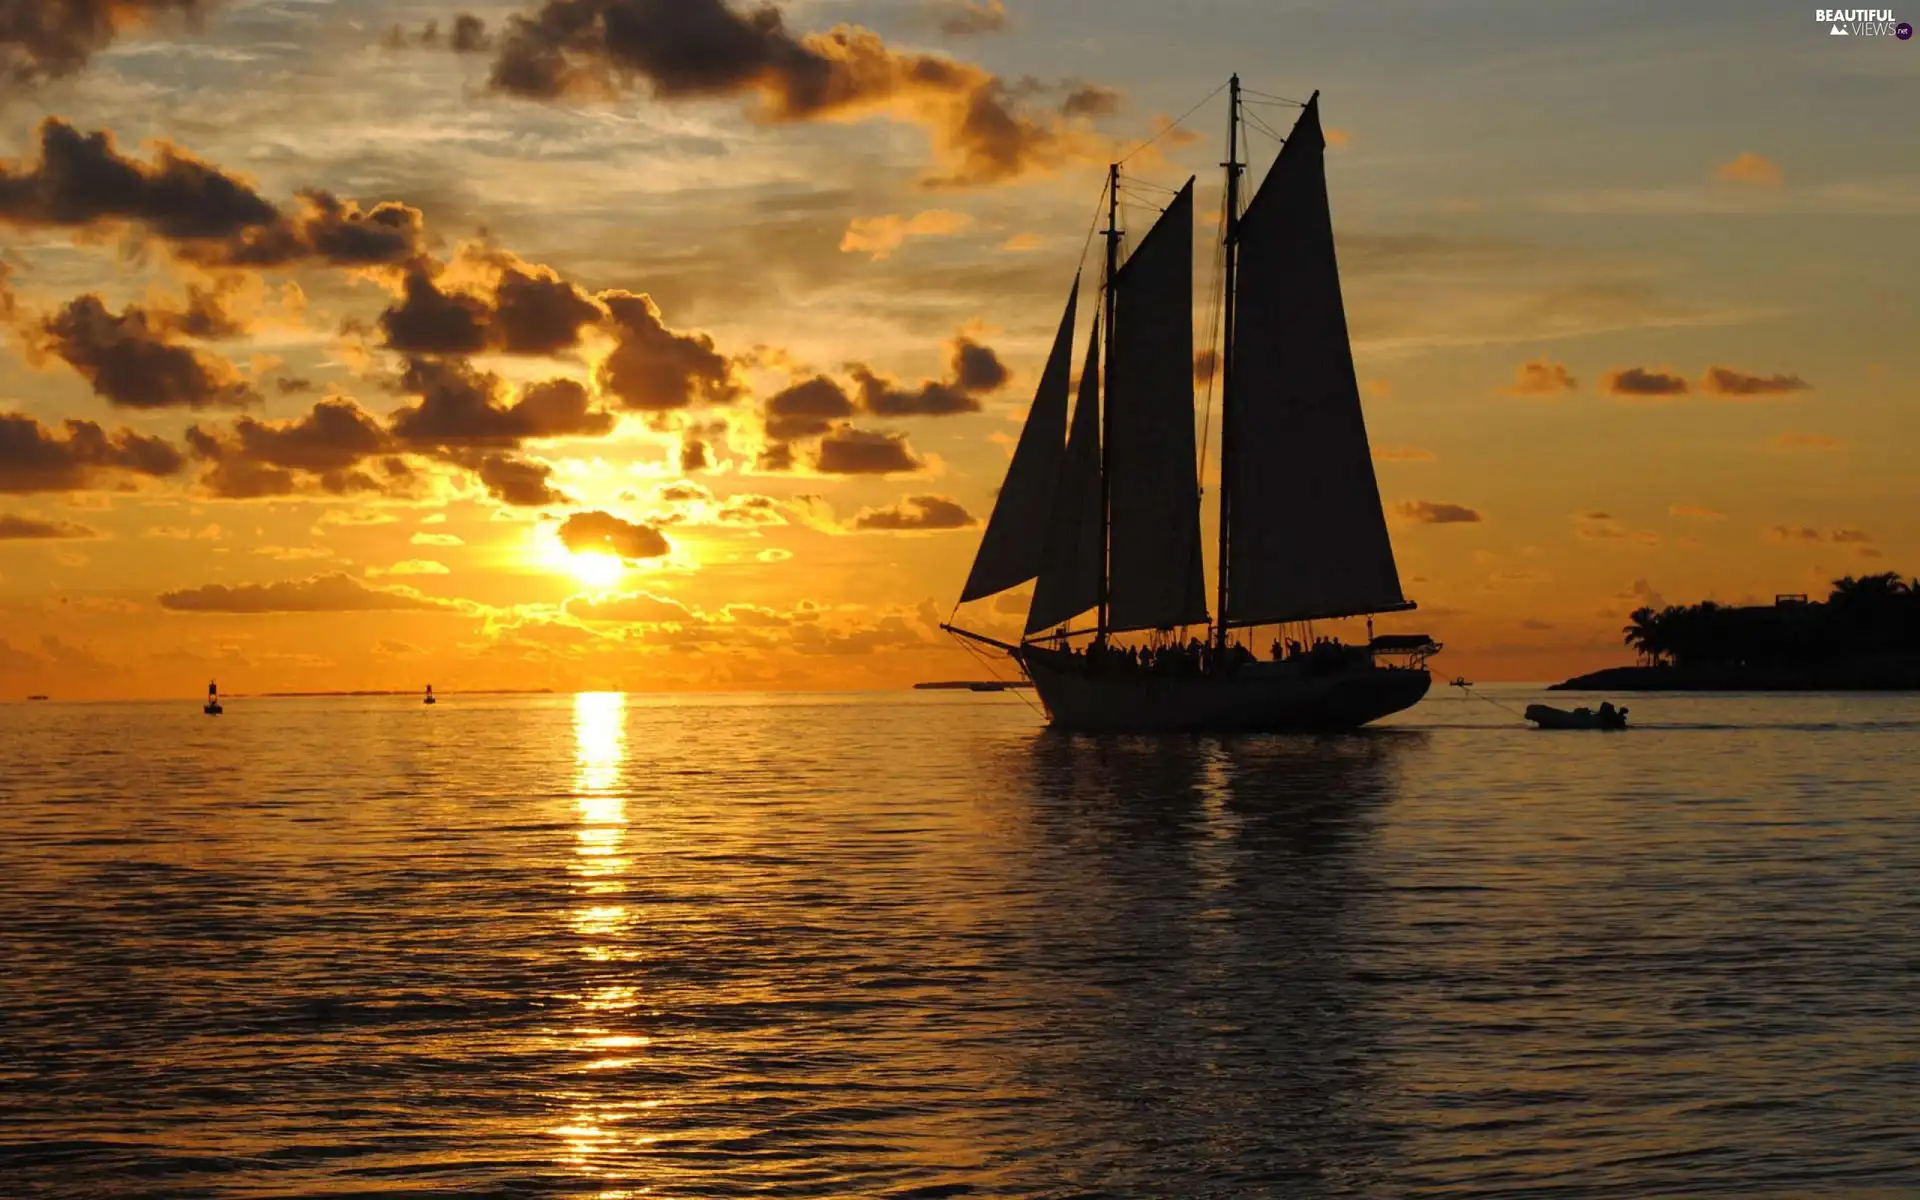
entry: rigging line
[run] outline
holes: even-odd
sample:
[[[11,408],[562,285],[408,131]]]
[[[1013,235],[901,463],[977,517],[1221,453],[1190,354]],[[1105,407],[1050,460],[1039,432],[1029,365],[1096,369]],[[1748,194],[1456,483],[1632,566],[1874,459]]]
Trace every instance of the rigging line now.
[[[1274,130],[1256,115],[1249,113],[1243,115],[1244,120],[1251,126],[1256,128],[1266,135],[1284,144],[1285,136]]]
[[[1176,129],[1229,86],[1224,82],[1179,117],[1170,122],[1145,141],[1137,145],[1116,161],[1123,164]]]
[[[1105,211],[1109,182],[1104,180],[1093,218],[1090,224],[1087,236],[1083,244],[1083,249],[1078,269],[1084,271],[1087,255],[1090,250],[1092,242],[1099,231],[1100,220]]]
[[[1009,685],[1004,690],[1013,692],[1028,707],[1044,718],[1044,711],[1036,706],[1030,698],[1025,695],[1025,690],[1011,685],[1017,681],[1008,680],[1002,677],[997,666],[991,657],[980,647],[956,638],[976,661],[996,682]]]
[[[1122,201],[1129,200],[1135,204],[1150,210],[1156,217],[1165,212],[1170,205],[1166,197],[1136,194],[1123,187],[1121,193]]]
[[[1148,189],[1170,195],[1177,195],[1180,189],[1158,184],[1140,177],[1128,176],[1127,181],[1123,186],[1127,188],[1135,188]]]
[[[1257,97],[1265,102],[1289,105],[1299,108],[1304,108],[1306,103],[1274,94],[1266,93],[1242,86],[1242,97],[1250,96]]]
[[[1198,472],[1204,494],[1206,450],[1210,436],[1212,408],[1221,373],[1221,355],[1223,348],[1218,345],[1223,317],[1225,299],[1221,285],[1225,266],[1226,199],[1223,191],[1221,202],[1221,237],[1216,240],[1208,291],[1209,301],[1206,347],[1214,356],[1214,369],[1207,381],[1198,448]]]
[[[1477,692],[1468,684],[1454,684],[1465,694],[1473,698],[1485,701],[1520,719],[1525,720],[1525,716],[1504,703]]]

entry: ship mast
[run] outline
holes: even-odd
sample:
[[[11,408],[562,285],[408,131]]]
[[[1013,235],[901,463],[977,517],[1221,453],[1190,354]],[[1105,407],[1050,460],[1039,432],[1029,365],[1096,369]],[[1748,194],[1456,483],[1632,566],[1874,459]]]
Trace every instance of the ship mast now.
[[[1233,402],[1232,379],[1235,336],[1235,295],[1238,259],[1239,211],[1239,184],[1244,165],[1238,159],[1238,138],[1241,115],[1241,88],[1237,72],[1230,80],[1229,155],[1224,166],[1227,172],[1224,229],[1224,299],[1222,312],[1221,385],[1221,443],[1217,591],[1215,611],[1215,645],[1223,660],[1231,632],[1227,619],[1230,574],[1231,500],[1233,492],[1228,475],[1232,458],[1229,450],[1233,430],[1228,408]]]
[[[1110,621],[1111,574],[1109,560],[1111,517],[1111,429],[1112,359],[1115,329],[1115,280],[1119,266],[1121,231],[1118,225],[1119,163],[1110,164],[1108,187],[1108,225],[1105,235],[1107,244],[1104,298],[1104,352],[1106,356],[1103,377],[1100,484],[1101,532],[1100,536],[1101,576],[1096,642],[1106,643]]]

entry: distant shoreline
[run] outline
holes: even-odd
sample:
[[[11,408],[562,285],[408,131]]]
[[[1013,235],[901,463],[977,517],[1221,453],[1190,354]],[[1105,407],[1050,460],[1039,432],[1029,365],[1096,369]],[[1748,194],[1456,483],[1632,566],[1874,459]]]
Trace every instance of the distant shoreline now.
[[[1726,666],[1635,666],[1611,668],[1575,677],[1549,687],[1554,691],[1727,692],[1756,691],[1853,692],[1888,691],[1920,691],[1920,658],[1904,656],[1891,658],[1880,657],[1798,665]]]
[[[221,699],[290,698],[333,698],[406,696],[417,697],[425,694],[419,689],[405,690],[367,690],[243,693],[222,693]],[[537,689],[484,689],[469,691],[441,691],[436,696],[539,695],[555,694],[552,688]]]

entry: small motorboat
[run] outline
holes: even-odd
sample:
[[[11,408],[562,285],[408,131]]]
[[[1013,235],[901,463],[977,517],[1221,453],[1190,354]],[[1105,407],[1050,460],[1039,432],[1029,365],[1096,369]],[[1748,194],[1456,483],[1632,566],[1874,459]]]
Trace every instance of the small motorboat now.
[[[1627,708],[1615,708],[1610,703],[1603,703],[1597,711],[1583,707],[1569,711],[1542,704],[1529,705],[1523,716],[1541,729],[1562,730],[1623,730],[1627,728]]]

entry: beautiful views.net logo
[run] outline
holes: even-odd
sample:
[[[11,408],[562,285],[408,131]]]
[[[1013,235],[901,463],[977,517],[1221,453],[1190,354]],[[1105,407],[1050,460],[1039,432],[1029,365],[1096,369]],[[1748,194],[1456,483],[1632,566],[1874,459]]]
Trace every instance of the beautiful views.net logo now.
[[[1892,9],[1816,9],[1816,21],[1830,27],[1830,36],[1884,37],[1890,35],[1904,41],[1912,37],[1913,29],[1910,23],[1896,20]]]

